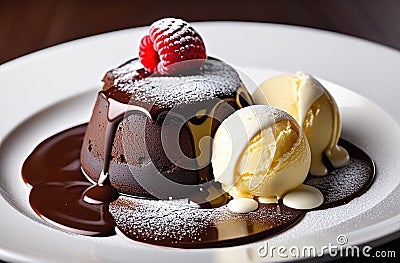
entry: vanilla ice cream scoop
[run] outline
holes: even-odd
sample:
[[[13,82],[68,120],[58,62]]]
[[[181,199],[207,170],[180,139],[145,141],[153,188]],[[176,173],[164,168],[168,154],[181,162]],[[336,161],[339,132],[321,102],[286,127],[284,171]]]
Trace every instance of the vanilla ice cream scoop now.
[[[338,108],[336,102],[328,91],[323,87],[321,83],[311,76],[302,72],[298,72],[295,74],[288,74],[275,76],[263,82],[253,94],[253,99],[256,104],[264,104],[279,108],[287,112],[299,123],[307,137],[311,150],[311,163],[310,174],[317,176],[322,176],[327,174],[327,169],[322,160],[324,153],[335,168],[341,167],[348,164],[350,159],[347,151],[342,147],[337,145],[341,132],[341,122]]]
[[[311,160],[311,155],[307,139],[297,123],[290,115],[283,111],[266,105],[256,105],[243,108],[235,112],[222,122],[214,137],[212,164],[215,180],[222,184],[222,189],[230,194],[234,199],[230,205],[236,211],[248,211],[254,208],[247,210],[236,206],[245,203],[254,205],[254,202],[244,202],[243,198],[251,199],[255,198],[259,201],[275,202],[279,199],[283,198],[285,194],[301,185],[308,173]]]

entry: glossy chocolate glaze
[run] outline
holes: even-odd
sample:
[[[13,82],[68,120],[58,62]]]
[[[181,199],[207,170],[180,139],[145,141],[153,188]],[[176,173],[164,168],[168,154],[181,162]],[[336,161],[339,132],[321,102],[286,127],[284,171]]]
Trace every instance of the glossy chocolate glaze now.
[[[22,173],[24,181],[32,187],[29,198],[29,201],[34,211],[42,218],[52,224],[63,229],[74,233],[86,235],[103,236],[113,235],[115,232],[115,223],[109,211],[109,203],[97,204],[90,204],[84,201],[81,197],[83,193],[87,188],[93,186],[86,179],[81,170],[81,166],[79,158],[80,154],[80,148],[87,125],[82,125],[64,131],[53,136],[47,139],[38,145],[25,161],[22,168]]]
[[[60,228],[78,234],[104,236],[114,234],[115,224],[122,233],[132,239],[146,243],[172,247],[191,248],[218,247],[244,244],[264,238],[286,229],[293,225],[301,219],[305,212],[289,208],[280,203],[265,205],[261,204],[259,210],[246,214],[235,214],[228,211],[225,205],[217,208],[203,209],[189,205],[187,199],[173,200],[169,201],[144,199],[126,196],[121,196],[116,200],[110,203],[98,204],[90,204],[83,201],[80,195],[92,184],[87,181],[80,168],[79,150],[85,131],[86,125],[82,125],[67,130],[48,138],[37,146],[25,161],[22,170],[22,175],[25,182],[32,186],[29,201],[34,211],[45,220]],[[341,199],[326,198],[322,208],[335,206],[348,202],[367,190],[373,179],[374,173],[374,166],[370,158],[361,150],[347,141],[340,141],[340,145],[344,146],[348,150],[353,161],[350,165],[340,169],[330,170],[326,181],[314,180],[312,184],[326,194],[333,187],[335,195],[341,196]],[[364,182],[355,187],[354,182],[346,174],[356,175],[356,180]],[[311,180],[316,178],[308,178],[307,182]]]
[[[111,158],[112,148],[115,136],[119,123],[125,118],[131,114],[137,111],[142,111],[147,112],[140,107],[132,105],[124,105],[119,102],[109,98],[108,101],[108,108],[107,121],[104,142],[104,158],[103,167],[98,180],[96,184],[88,188],[83,194],[83,200],[89,203],[98,204],[107,202],[111,202],[117,199],[119,195],[115,187],[111,185],[109,170]]]

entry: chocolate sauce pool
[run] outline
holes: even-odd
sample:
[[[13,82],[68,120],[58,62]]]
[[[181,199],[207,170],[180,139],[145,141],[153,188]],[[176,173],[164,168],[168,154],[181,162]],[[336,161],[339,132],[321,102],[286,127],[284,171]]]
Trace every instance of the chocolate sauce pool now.
[[[226,206],[208,209],[202,209],[189,205],[187,200],[183,199],[170,201],[142,199],[126,196],[121,196],[116,200],[110,203],[92,204],[83,201],[82,195],[86,189],[92,185],[85,177],[81,170],[80,159],[80,149],[87,124],[66,130],[47,139],[38,145],[25,161],[22,170],[22,175],[25,182],[32,187],[29,198],[32,209],[42,218],[55,226],[74,233],[95,236],[107,236],[115,234],[115,226],[126,236],[134,240],[163,246],[189,248],[219,247],[244,244],[268,237],[292,226],[304,216],[305,211],[288,208],[281,203],[265,205],[261,203],[258,210],[245,214],[236,214],[229,211]],[[305,182],[320,189],[325,196],[325,202],[319,209],[340,205],[346,203],[365,192],[373,181],[375,170],[372,160],[360,149],[348,142],[341,140],[339,144],[347,149],[350,155],[351,161],[348,166],[338,169],[331,169],[326,177],[308,177]]]
[[[79,158],[80,154],[80,149],[86,128],[86,125],[81,125],[64,131],[49,138],[39,144],[25,161],[22,168],[22,173],[24,181],[32,187],[29,198],[29,201],[34,211],[42,218],[52,224],[65,230],[80,234],[96,236],[106,236],[115,234],[115,223],[109,211],[109,203],[97,204],[90,204],[84,201],[81,197],[84,191],[93,185],[86,179],[81,171],[81,167]]]

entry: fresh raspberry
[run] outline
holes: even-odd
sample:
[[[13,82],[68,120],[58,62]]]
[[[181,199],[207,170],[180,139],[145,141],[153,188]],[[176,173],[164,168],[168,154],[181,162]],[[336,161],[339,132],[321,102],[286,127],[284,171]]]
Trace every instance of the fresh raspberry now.
[[[201,67],[204,63],[206,58],[205,46],[203,41],[199,34],[186,22],[180,19],[167,18],[154,22],[150,28],[149,35],[146,35],[141,41],[139,51],[139,59],[146,69],[152,73],[157,71],[161,74],[169,74],[188,70]]]
[[[151,40],[149,35],[146,35],[146,36],[142,38],[139,49],[139,57],[141,62],[149,72],[154,72],[157,70],[157,66],[160,61],[158,54],[153,47],[153,43]]]

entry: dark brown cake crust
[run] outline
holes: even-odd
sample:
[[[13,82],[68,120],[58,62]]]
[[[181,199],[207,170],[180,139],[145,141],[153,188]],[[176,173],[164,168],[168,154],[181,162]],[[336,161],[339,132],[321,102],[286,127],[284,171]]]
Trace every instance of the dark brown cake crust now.
[[[210,58],[201,69],[194,72],[187,72],[183,75],[171,76],[149,75],[140,65],[137,60],[132,60],[119,67],[108,72],[103,79],[105,84],[102,91],[98,95],[90,122],[87,129],[81,151],[81,161],[83,170],[92,180],[97,181],[102,170],[104,159],[104,147],[106,127],[109,120],[110,99],[125,104],[138,106],[144,111],[134,111],[124,117],[117,127],[112,147],[109,171],[111,184],[122,193],[144,197],[175,198],[187,197],[194,191],[194,187],[185,187],[189,185],[197,185],[213,179],[212,170],[210,163],[203,168],[182,165],[184,162],[182,157],[195,158],[200,154],[194,134],[203,129],[202,124],[210,118],[206,135],[212,137],[220,123],[234,111],[242,107],[253,104],[248,93],[235,70],[224,62]],[[178,184],[162,184],[161,176]],[[204,115],[199,117],[199,111]]]

